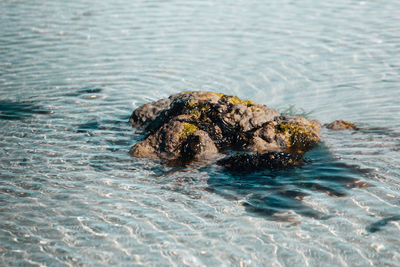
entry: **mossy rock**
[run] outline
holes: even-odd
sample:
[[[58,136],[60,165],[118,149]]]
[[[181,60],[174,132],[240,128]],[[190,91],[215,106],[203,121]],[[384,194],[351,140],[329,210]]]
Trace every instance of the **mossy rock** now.
[[[146,104],[136,109],[129,120],[133,127],[144,129],[147,136],[145,140],[136,144],[131,150],[131,154],[137,157],[159,158],[169,160],[190,162],[191,159],[213,157],[217,154],[222,154],[232,150],[251,151],[256,153],[283,152],[301,156],[320,141],[320,126],[318,122],[305,118],[293,116],[283,116],[276,110],[249,100],[243,100],[238,97],[214,92],[189,91],[173,95],[168,98]]]
[[[320,140],[320,136],[319,131],[320,131],[320,127],[319,123],[312,121],[307,121],[300,119],[296,121],[284,122],[277,125],[277,131],[284,136],[287,141],[287,147],[289,152],[296,154],[303,154],[309,150],[317,144]]]

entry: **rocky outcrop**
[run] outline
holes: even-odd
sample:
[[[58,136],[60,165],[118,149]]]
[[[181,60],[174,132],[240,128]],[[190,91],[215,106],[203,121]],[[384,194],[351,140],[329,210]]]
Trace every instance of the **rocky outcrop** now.
[[[130,117],[130,123],[133,127],[144,129],[147,135],[145,139],[131,148],[130,152],[133,156],[141,158],[157,158],[176,161],[185,163],[194,160],[208,159],[223,151],[232,150],[249,151],[255,153],[283,152],[300,157],[320,141],[320,123],[303,117],[282,115],[276,110],[270,108],[265,105],[257,104],[248,100],[242,100],[237,97],[213,92],[184,92],[138,107]]]

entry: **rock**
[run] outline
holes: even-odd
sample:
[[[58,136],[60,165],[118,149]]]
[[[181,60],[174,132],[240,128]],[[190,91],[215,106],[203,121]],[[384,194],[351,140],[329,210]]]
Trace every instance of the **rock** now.
[[[358,129],[356,125],[347,121],[341,120],[335,120],[334,122],[327,124],[323,125],[327,128],[333,130],[356,130]]]
[[[302,155],[316,145],[320,140],[320,122],[296,116],[283,116],[279,112],[264,105],[257,104],[248,100],[242,100],[237,97],[211,92],[183,92],[157,101],[146,104],[136,109],[131,116],[130,122],[133,127],[144,129],[147,134],[146,139],[136,144],[130,151],[133,156],[143,158],[157,158],[176,161],[187,162],[194,160],[211,158],[220,152],[231,150],[250,151],[256,153],[285,152],[298,156]]]

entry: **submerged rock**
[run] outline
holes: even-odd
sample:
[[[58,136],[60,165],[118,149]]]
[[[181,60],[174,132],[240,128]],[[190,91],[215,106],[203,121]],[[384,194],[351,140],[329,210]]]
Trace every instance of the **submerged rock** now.
[[[327,128],[333,130],[357,130],[358,128],[356,125],[350,122],[342,120],[335,120],[334,122],[327,124],[323,125]]]
[[[130,151],[133,156],[141,158],[157,158],[166,160],[179,161],[185,163],[195,160],[211,158],[220,152],[231,150],[247,151],[259,154],[266,153],[263,165],[271,155],[295,155],[292,157],[300,157],[320,141],[320,122],[296,116],[282,115],[276,110],[249,100],[242,100],[237,97],[213,92],[184,92],[138,107],[130,117],[130,123],[133,127],[144,129],[147,134],[146,139],[133,146]],[[271,152],[283,152],[289,154],[272,154]],[[284,159],[279,156],[277,160]]]

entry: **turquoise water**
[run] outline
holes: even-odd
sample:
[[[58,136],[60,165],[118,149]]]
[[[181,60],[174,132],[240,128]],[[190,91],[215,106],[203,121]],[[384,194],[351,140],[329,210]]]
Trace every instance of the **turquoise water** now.
[[[174,266],[398,266],[400,259],[400,120],[400,3],[396,1],[260,1],[76,1],[6,1],[0,3],[0,266]],[[185,90],[213,90],[255,101],[283,111],[306,113],[324,123],[343,118],[358,123],[360,132],[323,132],[324,144],[307,154],[309,164],[293,170],[240,175],[227,173],[215,165],[181,169],[162,166],[156,161],[132,158],[128,154],[129,148],[143,137],[126,123],[132,111],[140,105]]]

